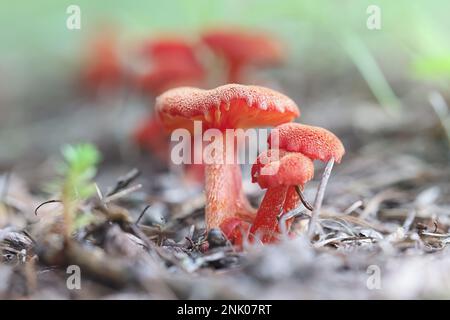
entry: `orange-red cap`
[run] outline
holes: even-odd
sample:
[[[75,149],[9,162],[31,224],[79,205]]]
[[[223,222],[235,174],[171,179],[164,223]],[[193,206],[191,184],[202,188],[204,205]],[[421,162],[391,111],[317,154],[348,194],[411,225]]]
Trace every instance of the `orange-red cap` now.
[[[302,186],[307,182],[313,178],[314,172],[314,168],[312,160],[300,153],[294,152],[279,151],[277,157],[274,157],[273,150],[266,150],[259,155],[251,170],[252,176],[252,182],[257,182],[261,188],[270,188],[280,186],[291,186],[298,185]]]
[[[209,90],[187,87],[176,88],[168,91],[156,98],[156,109],[167,130],[173,130],[179,128],[185,128],[192,131],[194,120],[202,121],[204,128],[216,128],[220,129],[235,128],[246,128],[268,126],[274,126],[291,121],[300,114],[298,107],[290,98],[276,91],[264,87],[229,84]]]
[[[110,34],[106,34],[101,37],[94,39],[89,57],[88,58],[86,69],[84,72],[83,80],[89,89],[96,90],[101,87],[106,87],[115,89],[123,80],[124,76],[124,71],[119,56],[117,44],[117,41],[114,35]]]
[[[345,152],[342,142],[332,132],[320,127],[310,126],[297,123],[284,123],[273,130],[278,130],[279,138],[279,147],[280,149],[292,152],[299,152],[314,160],[329,161],[332,157],[338,163],[340,162]],[[270,135],[268,141],[270,147],[271,139]]]
[[[193,46],[189,41],[178,38],[172,37],[170,38],[164,38],[153,40],[146,42],[143,46],[142,52],[150,57],[150,58],[158,60],[166,58],[166,57],[175,55],[178,57],[185,57],[192,60],[195,60],[195,55],[194,51]]]
[[[149,92],[156,95],[161,93],[167,90],[178,86],[195,85],[200,84],[205,75],[204,69],[196,57],[193,45],[184,39],[174,38],[162,38],[146,43],[143,47],[142,52],[151,60],[153,67],[148,73],[137,77],[136,81],[140,87]]]
[[[216,30],[205,33],[202,38],[202,41],[216,53],[224,56],[224,58],[234,63],[240,63],[264,65],[274,64],[282,60],[283,56],[283,51],[281,45],[272,38],[265,34],[259,33],[255,33],[233,30]]]

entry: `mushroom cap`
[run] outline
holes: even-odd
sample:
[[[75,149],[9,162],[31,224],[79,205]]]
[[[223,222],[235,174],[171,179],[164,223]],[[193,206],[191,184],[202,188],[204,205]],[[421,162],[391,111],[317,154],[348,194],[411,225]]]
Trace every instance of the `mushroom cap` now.
[[[141,75],[137,75],[136,80],[138,86],[151,93],[157,95],[171,88],[189,85],[196,85],[200,84],[205,75],[204,68],[198,60],[195,54],[194,47],[185,39],[173,38],[164,38],[146,43],[143,47],[142,52],[151,62],[152,67],[149,71]]]
[[[116,39],[113,34],[106,34],[108,35],[94,39],[91,51],[88,58],[87,65],[83,78],[83,79],[87,84],[89,88],[97,89],[99,87],[104,86],[115,87],[121,83],[123,76],[123,71],[121,63]]]
[[[275,128],[274,130],[278,129],[279,139],[279,149],[285,150],[291,152],[299,152],[314,160],[319,160],[325,162],[329,161],[332,157],[339,164],[345,152],[344,146],[338,137],[335,136],[332,132],[320,127],[310,126],[297,123],[285,123]],[[271,142],[271,137],[269,136],[268,141],[270,147]]]
[[[193,120],[202,121],[203,129],[212,128],[222,129],[235,128],[244,128],[274,126],[291,121],[301,113],[293,100],[278,92],[264,87],[229,84],[209,90],[187,87],[176,88],[165,92],[156,99],[156,109],[166,129],[171,130],[179,128],[193,129]]]
[[[174,56],[192,60],[196,60],[195,55],[194,48],[192,44],[187,41],[183,39],[173,37],[171,38],[164,38],[151,41],[145,43],[142,50],[144,54],[155,60],[162,60],[168,58],[174,57]]]
[[[183,39],[173,38],[165,38],[153,41],[144,45],[143,49],[143,53],[149,57],[157,67],[168,67],[172,65],[176,67],[183,66],[188,66],[202,73],[204,72],[203,68],[198,59],[195,52],[195,47],[189,42]]]
[[[312,160],[300,153],[296,152],[288,152],[280,150],[277,158],[274,157],[273,150],[269,149],[261,153],[252,167],[251,174],[253,183],[258,183],[261,188],[268,188],[280,186],[289,186],[298,185],[302,186],[314,177],[314,168]],[[264,172],[260,171],[264,169]],[[271,159],[273,157],[276,159]]]
[[[231,62],[236,63],[244,63],[262,65],[267,65],[280,62],[283,58],[283,52],[281,44],[265,34],[252,33],[235,30],[216,30],[205,33],[202,37],[202,40],[210,49],[218,54],[222,55]]]

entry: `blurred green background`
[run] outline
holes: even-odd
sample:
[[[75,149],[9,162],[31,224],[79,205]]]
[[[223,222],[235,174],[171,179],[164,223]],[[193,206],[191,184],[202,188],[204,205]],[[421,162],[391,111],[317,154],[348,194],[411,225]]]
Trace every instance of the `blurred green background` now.
[[[204,30],[219,26],[241,26],[251,30],[268,31],[281,39],[289,49],[289,58],[286,67],[276,73],[283,74],[278,78],[289,84],[284,90],[296,100],[300,94],[303,102],[308,102],[308,93],[316,100],[327,93],[338,97],[360,94],[394,114],[403,104],[402,99],[418,85],[448,93],[450,74],[450,18],[450,2],[445,0],[413,1],[320,0],[316,1],[296,0],[179,0],[91,1],[87,0],[67,1],[20,1],[10,2],[2,1],[0,13],[0,113],[0,135],[8,136],[17,125],[27,126],[31,122],[54,116],[67,101],[73,90],[73,76],[82,65],[89,39],[106,24],[114,26],[124,43],[133,43],[159,34],[172,33],[194,38]],[[81,30],[66,29],[67,6],[77,4],[81,9]],[[381,30],[369,30],[366,25],[369,15],[366,11],[371,4],[381,8]],[[13,147],[23,144],[26,139],[19,140]],[[296,77],[303,77],[305,81],[295,81]],[[41,114],[35,114],[35,110],[42,110]],[[296,92],[301,87],[305,92]]]
[[[356,63],[359,69],[368,68],[365,77],[369,77],[373,67],[365,55],[369,54],[379,63],[385,64],[388,71],[392,65],[399,72],[412,72],[411,76],[426,80],[430,78],[439,82],[447,81],[450,74],[450,42],[447,37],[450,31],[450,20],[448,16],[450,2],[444,0],[424,1],[367,1],[345,0],[340,1],[326,0],[312,1],[290,0],[284,1],[268,0],[220,1],[197,0],[97,1],[82,0],[76,1],[23,1],[3,2],[0,14],[0,62],[6,70],[13,63],[17,68],[11,77],[28,76],[30,70],[41,77],[67,70],[78,63],[84,39],[104,24],[113,24],[118,28],[124,38],[131,39],[146,37],[163,32],[170,32],[191,35],[212,26],[232,25],[267,30],[278,34],[289,46],[293,57],[303,69],[313,69],[326,73],[347,64]],[[72,4],[80,5],[82,17],[82,30],[67,30],[66,25],[66,8]],[[366,23],[368,16],[366,10],[369,5],[378,5],[381,10],[382,23],[381,30],[367,30]],[[389,93],[381,92],[383,84],[372,83],[372,88],[380,100],[389,99]],[[368,81],[378,82],[377,76],[373,75]]]

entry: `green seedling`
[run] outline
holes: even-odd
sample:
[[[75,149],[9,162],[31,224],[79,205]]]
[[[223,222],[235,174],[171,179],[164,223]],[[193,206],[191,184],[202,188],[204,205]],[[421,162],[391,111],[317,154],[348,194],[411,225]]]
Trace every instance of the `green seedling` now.
[[[57,171],[60,178],[53,184],[52,188],[59,193],[63,208],[65,238],[68,239],[74,230],[87,223],[91,220],[85,213],[81,215],[77,215],[77,209],[81,203],[91,197],[95,192],[95,185],[92,180],[95,176],[97,172],[97,166],[101,157],[99,152],[96,147],[90,144],[79,144],[75,145],[67,145],[62,148],[63,161],[57,165]]]

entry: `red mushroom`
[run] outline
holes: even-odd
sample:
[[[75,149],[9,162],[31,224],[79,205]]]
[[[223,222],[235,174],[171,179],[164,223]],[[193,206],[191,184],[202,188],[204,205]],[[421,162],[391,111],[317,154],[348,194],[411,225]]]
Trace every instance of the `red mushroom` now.
[[[345,151],[343,144],[333,133],[323,128],[305,125],[297,123],[287,123],[281,125],[274,129],[278,134],[278,141],[280,150],[284,150],[290,152],[297,152],[302,154],[313,160],[319,160],[327,163],[326,167],[324,171],[314,203],[308,230],[309,235],[313,236],[317,215],[320,210],[325,190],[334,162],[340,163]],[[271,139],[269,136],[269,147],[271,147]]]
[[[159,159],[164,164],[170,163],[170,148],[169,139],[170,135],[166,131],[160,120],[157,116],[152,115],[143,121],[142,122],[133,133],[133,140],[138,146],[149,151]],[[187,181],[196,183],[197,184],[202,184],[204,180],[204,168],[202,164],[190,163],[192,164],[186,164],[184,168],[184,176]]]
[[[204,72],[203,67],[198,60],[195,53],[194,48],[189,42],[181,39],[172,38],[166,39],[156,40],[146,44],[142,50],[145,57],[150,60],[152,67],[150,71],[138,77],[137,81],[139,86],[147,92],[157,95],[167,90],[178,86],[195,85],[200,84],[204,77]]]
[[[287,123],[279,126],[275,129],[278,133],[279,141],[279,148],[283,150],[294,152],[299,152],[314,160],[319,160],[323,162],[327,162],[333,158],[339,164],[345,152],[343,144],[332,132],[320,127],[310,126],[297,123]],[[269,136],[269,147],[271,147],[271,140]]]
[[[284,95],[268,88],[230,84],[210,90],[203,90],[195,88],[178,88],[167,91],[157,98],[156,108],[165,127],[169,130],[184,128],[192,132],[195,119],[202,122],[203,131],[213,128],[225,133],[225,129],[246,128],[265,126],[273,126],[290,121],[299,115],[298,107],[291,99]],[[227,221],[236,222],[235,218],[249,219],[254,216],[254,212],[242,191],[241,171],[239,165],[235,162],[230,164],[226,162],[228,150],[224,147],[220,152],[214,152],[212,165],[205,163],[206,213],[206,223],[207,229],[217,228],[228,229],[223,223]],[[227,144],[222,140],[222,146]]]
[[[137,145],[145,149],[148,149],[162,161],[160,162],[167,163],[169,160],[169,150],[168,135],[165,131],[163,126],[160,120],[152,115],[141,123],[133,133],[133,139]]]
[[[296,207],[300,199],[296,191],[295,187],[303,188],[304,184],[313,178],[314,168],[312,160],[298,152],[288,152],[281,150],[277,156],[272,155],[274,150],[267,150],[260,155],[252,168],[252,182],[257,182],[261,188],[268,188],[250,230],[250,240],[253,240],[255,236],[260,238],[263,243],[273,242],[278,239],[279,229],[279,220],[280,216]],[[287,221],[287,230],[291,221]]]
[[[175,38],[166,38],[155,40],[150,41],[144,44],[142,49],[142,53],[157,64],[168,60],[170,61],[179,59],[183,59],[185,61],[196,64],[199,64],[193,48],[192,44],[185,40],[173,37]]]
[[[185,40],[177,38],[163,38],[145,43],[140,53],[151,63],[152,67],[150,71],[142,75],[137,76],[137,82],[138,86],[151,95],[157,95],[168,89],[182,85],[194,85],[200,83],[204,76],[204,71],[195,54],[193,45]],[[168,134],[166,134],[158,118],[152,116],[140,126],[134,134],[136,142],[140,145],[149,149],[152,153],[157,155],[164,163],[168,163],[169,150],[169,146]],[[203,169],[201,165],[192,164],[185,166],[185,177],[190,181],[199,182],[203,180]]]
[[[233,83],[238,83],[242,80],[241,75],[242,69],[250,65],[264,66],[274,64],[280,62],[283,57],[282,49],[279,43],[266,35],[262,34],[247,33],[240,31],[219,31],[210,31],[202,36],[202,40],[211,50],[217,54],[222,56],[228,65],[228,82]]]
[[[89,90],[95,92],[101,89],[105,88],[109,90],[116,90],[122,82],[124,77],[123,69],[120,61],[116,39],[112,33],[107,33],[100,36],[93,41],[87,64],[83,78],[83,82]]]
[[[238,247],[241,247],[243,243],[245,235],[247,234],[250,227],[249,223],[237,217],[226,218],[221,224],[220,229],[222,232],[230,242]]]
[[[93,44],[92,52],[89,58],[88,63],[84,77],[89,90],[96,91],[103,88],[110,90],[115,89],[120,85],[123,76],[123,72],[118,55],[117,50],[116,43],[114,39],[110,37],[104,37],[96,40]]]

